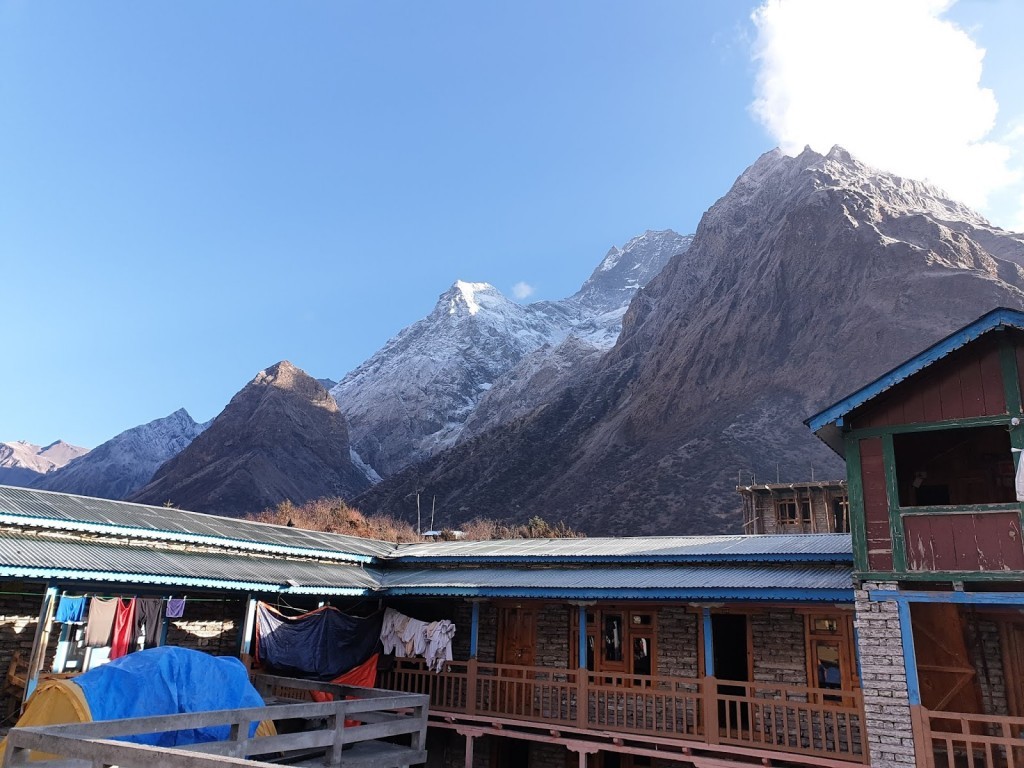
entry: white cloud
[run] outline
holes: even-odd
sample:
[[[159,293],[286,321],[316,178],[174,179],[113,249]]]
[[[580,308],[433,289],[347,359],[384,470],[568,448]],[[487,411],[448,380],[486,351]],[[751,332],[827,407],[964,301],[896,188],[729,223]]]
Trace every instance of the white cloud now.
[[[522,300],[527,298],[535,292],[535,288],[526,282],[520,281],[513,286],[512,290],[513,294],[517,299]]]
[[[943,0],[766,0],[752,15],[758,32],[753,51],[758,70],[753,112],[787,154],[796,154],[807,144],[821,153],[838,143],[866,163],[906,176],[931,181],[954,197],[984,212],[997,193],[1011,194],[1019,202],[1022,174],[1014,157],[1024,138],[1011,132],[998,139],[991,137],[998,109],[995,93],[980,85],[984,52],[963,29],[942,17],[953,3]],[[994,222],[1006,227],[1018,222]]]

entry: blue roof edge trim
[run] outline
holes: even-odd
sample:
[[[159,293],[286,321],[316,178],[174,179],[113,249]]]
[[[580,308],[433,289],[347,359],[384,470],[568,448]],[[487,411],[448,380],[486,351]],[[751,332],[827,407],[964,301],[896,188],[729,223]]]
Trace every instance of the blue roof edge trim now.
[[[455,563],[471,566],[492,563],[527,563],[569,565],[573,564],[614,563],[630,562],[641,563],[709,563],[732,562],[748,563],[759,562],[781,563],[792,562],[807,562],[844,564],[853,562],[852,550],[845,552],[815,553],[756,554],[726,553],[714,555],[703,554],[655,555],[472,555],[417,556],[411,555],[394,557],[386,561],[388,565],[412,565],[424,567],[429,564],[450,564]]]
[[[145,539],[209,545],[225,549],[240,549],[271,554],[284,554],[365,564],[376,564],[378,559],[372,556],[341,552],[336,550],[316,549],[268,544],[244,539],[232,539],[213,536],[91,522],[58,520],[4,512],[0,512],[0,524],[7,524],[64,531],[78,531],[137,537]]]
[[[70,569],[21,566],[1,566],[0,577],[49,579],[75,581],[133,583],[201,588],[311,595],[329,595],[363,597],[378,593],[369,589],[354,587],[318,587],[314,585],[301,585],[295,587],[264,582],[252,582],[143,574],[90,571]]]
[[[383,596],[462,597],[544,598],[582,600],[619,599],[736,600],[854,603],[854,589],[850,588],[786,588],[764,589],[738,588],[684,589],[664,588],[636,589],[583,589],[561,588],[496,587],[393,587],[383,590]]]
[[[1024,330],[1024,312],[1003,307],[999,307],[983,315],[973,322],[954,332],[878,378],[822,411],[803,421],[813,432],[817,432],[824,427],[838,421],[852,410],[961,347],[987,333],[1001,327],[1011,327]]]

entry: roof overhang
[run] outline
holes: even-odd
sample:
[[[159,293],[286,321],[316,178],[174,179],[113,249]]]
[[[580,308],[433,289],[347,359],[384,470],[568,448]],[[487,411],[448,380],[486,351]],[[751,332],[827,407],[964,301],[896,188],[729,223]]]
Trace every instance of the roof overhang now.
[[[841,436],[844,417],[850,412],[951,353],[989,332],[1007,328],[1024,329],[1024,312],[1006,308],[996,308],[965,326],[827,408],[805,420],[805,424],[821,439],[840,455],[844,455]]]

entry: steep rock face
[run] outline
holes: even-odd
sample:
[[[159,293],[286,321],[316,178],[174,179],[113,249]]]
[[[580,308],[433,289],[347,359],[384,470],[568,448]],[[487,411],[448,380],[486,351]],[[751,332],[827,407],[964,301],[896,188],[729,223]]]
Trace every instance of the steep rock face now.
[[[464,442],[489,430],[524,416],[550,400],[574,378],[593,368],[606,351],[572,335],[556,346],[546,345],[526,356],[513,368],[500,376],[489,390],[484,394],[459,433],[458,442]]]
[[[146,484],[162,464],[185,449],[209,425],[196,423],[185,409],[180,409],[166,417],[126,430],[63,467],[40,478],[33,483],[34,488],[112,499],[123,499]]]
[[[285,360],[259,373],[187,448],[159,468],[151,481],[129,499],[152,504],[172,503],[185,509],[231,515],[256,512],[287,499],[299,503],[325,496],[351,498],[369,485],[366,475],[353,464],[345,420],[333,398],[321,384]]]
[[[776,151],[764,154],[704,216],[690,249],[676,258],[631,302],[617,346],[552,400],[524,418],[484,434],[380,484],[356,501],[366,511],[403,512],[412,485],[434,496],[452,525],[475,515],[522,519],[534,514],[567,521],[591,533],[708,533],[739,528],[733,490],[739,469],[765,479],[804,480],[811,474],[841,476],[843,465],[807,431],[800,421],[994,306],[1024,306],[1024,237],[1001,231],[933,187],[867,168],[838,147],[824,157],[808,150],[794,159]]]
[[[622,249],[613,248],[577,294],[562,301],[520,305],[508,300],[490,284],[458,281],[441,296],[430,315],[400,332],[372,357],[347,375],[331,391],[348,419],[354,446],[364,461],[385,477],[454,443],[483,395],[522,360],[544,347],[555,348],[571,334],[596,347],[608,350],[617,338],[629,299],[665,265],[671,256],[688,248],[691,238],[667,231],[649,232],[628,242]]]
[[[61,440],[45,446],[40,446],[23,441],[0,442],[0,484],[20,486],[28,486],[48,474],[64,466],[74,459],[88,453],[88,449],[72,445]]]

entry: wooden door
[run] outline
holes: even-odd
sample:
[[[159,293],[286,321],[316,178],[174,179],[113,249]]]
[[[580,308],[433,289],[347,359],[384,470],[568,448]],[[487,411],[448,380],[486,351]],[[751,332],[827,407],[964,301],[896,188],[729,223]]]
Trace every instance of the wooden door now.
[[[536,608],[510,605],[499,608],[497,655],[499,665],[513,665],[501,668],[497,691],[498,705],[503,714],[533,718],[537,715],[532,672],[515,667],[533,667],[535,658],[536,620]]]
[[[533,666],[535,658],[536,626],[536,607],[502,606],[499,611],[498,636],[498,663],[522,666]]]
[[[913,632],[922,704],[927,710],[972,713],[981,713],[981,696],[976,673],[968,653],[958,606],[951,603],[915,603],[911,608]]]

